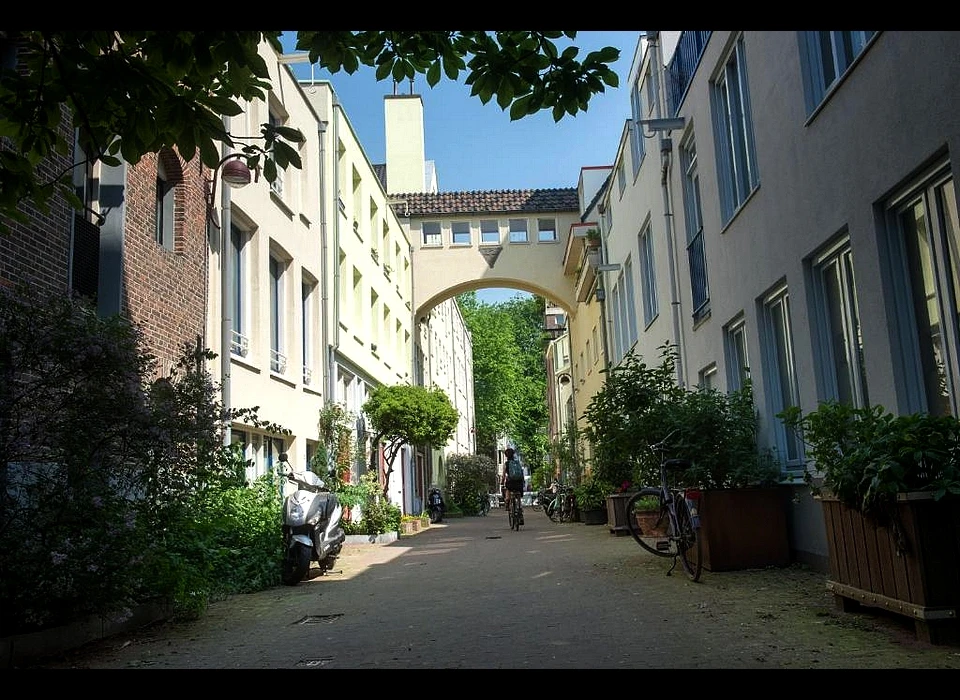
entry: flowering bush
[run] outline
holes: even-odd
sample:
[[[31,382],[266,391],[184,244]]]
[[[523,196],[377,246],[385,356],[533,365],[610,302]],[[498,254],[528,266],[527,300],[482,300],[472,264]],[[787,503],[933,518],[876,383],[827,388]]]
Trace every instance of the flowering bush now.
[[[634,490],[633,485],[632,487],[632,482],[628,480],[624,480],[616,490],[617,493],[625,493]]]

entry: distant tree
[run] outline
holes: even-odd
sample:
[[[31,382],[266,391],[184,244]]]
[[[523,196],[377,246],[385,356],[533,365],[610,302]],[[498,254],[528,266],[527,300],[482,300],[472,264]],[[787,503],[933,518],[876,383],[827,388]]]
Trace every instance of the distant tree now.
[[[404,443],[442,448],[453,435],[460,415],[442,389],[407,385],[394,385],[375,387],[362,407],[369,420],[373,433],[373,446],[383,443],[385,462],[383,496],[387,498],[394,459]],[[375,449],[370,456],[370,470],[377,470]]]
[[[263,99],[271,88],[267,66],[257,50],[264,39],[281,52],[280,31],[217,30],[185,31],[65,30],[0,30],[0,228],[7,219],[24,220],[22,205],[30,204],[45,212],[55,190],[79,208],[70,173],[40,174],[39,163],[54,152],[71,153],[73,129],[61,129],[66,114],[88,159],[116,166],[120,158],[134,165],[145,154],[173,146],[187,162],[198,152],[203,163],[213,169],[221,158],[221,142],[244,152],[251,168],[263,161],[265,179],[274,181],[277,167],[301,166],[296,149],[285,142],[304,140],[299,130],[263,124],[260,135],[226,133],[221,118],[242,113],[238,100]],[[492,99],[515,120],[548,108],[556,121],[587,109],[592,96],[618,84],[618,76],[609,66],[619,58],[620,50],[609,46],[579,59],[576,45],[559,49],[554,40],[574,41],[578,32],[489,31],[303,31],[297,33],[297,50],[308,52],[311,61],[332,72],[354,73],[361,65],[375,67],[377,79],[405,80],[423,73],[431,87],[443,77],[453,81],[466,71],[465,82],[484,104]],[[261,143],[237,143],[237,139],[256,135]]]

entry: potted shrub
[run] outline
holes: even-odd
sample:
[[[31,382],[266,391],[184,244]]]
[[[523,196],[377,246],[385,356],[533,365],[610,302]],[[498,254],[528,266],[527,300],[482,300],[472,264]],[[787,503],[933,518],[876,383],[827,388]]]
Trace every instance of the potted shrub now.
[[[788,565],[790,561],[786,491],[780,484],[781,471],[769,453],[758,449],[756,437],[758,421],[749,380],[741,390],[727,394],[712,390],[688,389],[676,383],[677,347],[669,343],[660,347],[659,365],[648,365],[631,352],[609,374],[604,386],[592,399],[585,412],[587,427],[585,432],[594,447],[594,465],[601,477],[614,484],[659,485],[660,458],[683,458],[691,461],[690,470],[677,476],[677,485],[701,488],[700,509],[704,567],[712,571]],[[616,534],[626,533],[624,507],[617,508],[616,496],[612,496],[607,510],[625,522],[613,521]],[[655,453],[650,446],[665,440],[664,454]]]
[[[956,612],[960,604],[960,418],[927,414],[893,415],[880,406],[858,408],[828,400],[804,416],[796,406],[779,414],[787,427],[796,431],[810,461],[803,477],[822,506],[830,561],[829,589],[833,591],[841,608],[848,610],[867,605],[914,617],[917,637],[934,644],[958,638]]]
[[[602,481],[591,476],[586,479],[582,484],[574,488],[574,495],[581,520],[585,525],[606,524],[608,520],[606,505],[607,496],[612,492],[610,486]]]

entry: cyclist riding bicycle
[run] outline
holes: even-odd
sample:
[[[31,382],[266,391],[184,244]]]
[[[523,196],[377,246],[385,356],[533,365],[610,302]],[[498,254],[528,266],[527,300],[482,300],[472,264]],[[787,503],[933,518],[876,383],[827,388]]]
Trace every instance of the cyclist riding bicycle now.
[[[511,506],[511,502],[513,498],[522,498],[524,483],[523,472],[519,460],[515,458],[515,451],[512,447],[505,450],[506,461],[501,481],[504,488],[505,496],[505,502],[508,513]],[[523,524],[522,514],[521,510],[520,524]]]

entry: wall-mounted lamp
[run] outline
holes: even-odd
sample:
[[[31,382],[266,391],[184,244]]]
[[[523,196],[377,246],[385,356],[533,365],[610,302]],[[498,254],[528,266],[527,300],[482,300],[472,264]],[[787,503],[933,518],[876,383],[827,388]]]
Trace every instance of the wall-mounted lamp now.
[[[620,263],[608,263],[606,264],[601,264],[596,266],[596,270],[599,272],[611,272],[618,271],[622,268]]]
[[[562,386],[569,384],[572,380],[571,376],[567,373],[563,373],[558,375],[557,379],[558,383]]]
[[[259,181],[259,168],[257,168],[255,176],[251,174],[250,168],[240,159],[245,156],[241,152],[224,157],[216,166],[208,183],[208,190],[206,194],[206,203],[208,217],[216,227],[220,229],[220,222],[214,207],[216,196],[217,179],[218,171],[223,181],[232,188],[238,189],[247,186],[252,180]]]

